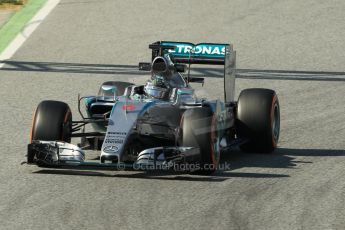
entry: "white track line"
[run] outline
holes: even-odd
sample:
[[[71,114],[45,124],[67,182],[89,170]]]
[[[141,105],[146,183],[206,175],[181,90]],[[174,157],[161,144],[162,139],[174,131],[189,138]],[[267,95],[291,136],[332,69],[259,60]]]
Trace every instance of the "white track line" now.
[[[45,4],[36,14],[25,26],[24,28],[15,38],[8,46],[0,55],[0,61],[3,61],[11,58],[16,52],[23,44],[26,40],[35,30],[47,16],[56,6],[60,1],[61,0],[48,0]],[[0,63],[0,68],[2,68],[4,64],[3,62],[1,65]]]

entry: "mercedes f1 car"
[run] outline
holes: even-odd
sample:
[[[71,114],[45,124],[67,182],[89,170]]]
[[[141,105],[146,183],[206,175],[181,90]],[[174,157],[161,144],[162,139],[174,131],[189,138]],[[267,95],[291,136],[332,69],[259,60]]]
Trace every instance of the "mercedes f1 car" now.
[[[225,151],[237,146],[243,151],[267,153],[274,151],[279,138],[280,124],[280,112],[278,98],[274,90],[258,88],[245,89],[241,92],[237,101],[234,101],[236,52],[230,44],[201,43],[197,44],[181,42],[160,41],[148,45],[152,52],[152,61],[148,63],[139,63],[139,70],[150,71],[151,77],[145,85],[135,85],[128,82],[113,81],[102,83],[97,96],[78,97],[78,111],[83,119],[76,121],[72,120],[72,114],[69,106],[65,102],[48,100],[41,102],[34,113],[30,141],[27,154],[27,163],[45,167],[103,169],[143,170],[158,169],[176,170],[181,166],[191,172],[206,174],[214,172],[218,166],[221,152],[227,154],[232,151]],[[204,78],[191,76],[190,71],[192,65],[220,65],[224,67],[224,100],[209,100],[197,97],[189,83],[204,83]],[[87,149],[100,151],[99,158],[92,160],[86,160]],[[81,138],[77,145],[71,144],[71,138]],[[87,132],[85,126],[92,126],[92,132]]]

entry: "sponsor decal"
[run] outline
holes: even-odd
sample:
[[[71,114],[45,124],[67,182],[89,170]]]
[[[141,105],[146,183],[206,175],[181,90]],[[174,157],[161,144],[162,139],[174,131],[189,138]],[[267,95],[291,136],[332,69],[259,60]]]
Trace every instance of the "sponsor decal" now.
[[[164,45],[172,45],[177,47],[173,50],[168,50],[168,52],[173,54],[175,56],[183,56],[187,57],[191,52],[191,56],[196,57],[198,56],[203,57],[201,56],[208,57],[220,57],[218,58],[224,57],[226,48],[227,47],[223,44],[199,44],[195,45],[190,43],[177,43],[169,42],[167,43],[161,43]]]
[[[110,139],[106,139],[105,142],[107,144],[123,144],[124,142],[124,140],[122,139],[116,139],[108,138]]]
[[[124,105],[122,106],[122,110],[130,111],[134,111],[136,107],[135,106],[134,104],[127,104],[129,105]]]
[[[109,132],[106,134],[111,135],[121,135],[125,136],[128,134],[125,132]]]
[[[116,145],[110,145],[112,146],[107,146],[103,148],[103,152],[108,153],[116,153],[120,150],[119,149]]]

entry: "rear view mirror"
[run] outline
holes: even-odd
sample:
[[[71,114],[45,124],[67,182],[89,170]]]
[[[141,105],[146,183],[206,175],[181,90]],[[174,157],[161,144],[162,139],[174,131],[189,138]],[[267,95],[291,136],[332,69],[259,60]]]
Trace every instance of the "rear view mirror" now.
[[[141,62],[139,64],[139,70],[144,71],[151,71],[151,63]]]

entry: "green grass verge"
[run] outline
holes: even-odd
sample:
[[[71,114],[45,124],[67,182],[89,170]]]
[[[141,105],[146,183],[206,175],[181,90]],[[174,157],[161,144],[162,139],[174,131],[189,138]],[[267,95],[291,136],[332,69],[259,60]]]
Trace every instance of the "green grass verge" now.
[[[23,0],[0,0],[0,4],[7,3],[18,5],[22,5],[23,4]]]
[[[4,26],[0,28],[0,53],[4,50],[17,35],[23,30],[25,26],[37,12],[44,4],[48,0],[30,0],[22,9],[13,15],[10,19]]]

